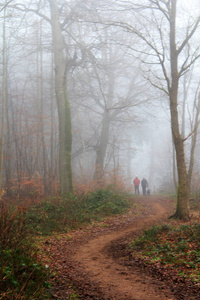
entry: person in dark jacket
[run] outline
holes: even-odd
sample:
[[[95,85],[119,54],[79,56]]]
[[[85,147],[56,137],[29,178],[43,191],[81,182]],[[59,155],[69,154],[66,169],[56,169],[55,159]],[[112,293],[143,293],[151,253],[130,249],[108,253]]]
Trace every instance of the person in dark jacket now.
[[[144,177],[141,182],[143,195],[146,195],[146,190],[148,186],[148,183],[146,179]]]

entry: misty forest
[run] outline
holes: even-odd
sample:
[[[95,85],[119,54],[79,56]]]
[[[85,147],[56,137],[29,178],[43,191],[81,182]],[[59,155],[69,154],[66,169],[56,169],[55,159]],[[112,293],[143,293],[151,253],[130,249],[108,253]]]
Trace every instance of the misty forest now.
[[[200,160],[198,154],[200,150],[200,38],[200,4],[197,0],[6,0],[0,2],[0,85],[0,226],[0,268],[0,299],[97,299],[120,299],[127,299],[111,295],[95,297],[79,298],[80,290],[63,296],[64,291],[56,298],[55,291],[58,286],[47,279],[54,268],[45,259],[51,252],[47,244],[39,244],[46,254],[35,263],[37,250],[31,246],[35,238],[76,230],[94,221],[102,221],[104,217],[125,213],[136,206],[141,216],[146,205],[160,205],[161,198],[169,204],[163,216],[169,222],[189,222],[200,210]],[[136,176],[141,180],[147,178],[150,196],[145,199],[140,186],[141,201],[136,197],[133,182]],[[195,280],[200,280],[200,253],[198,249],[195,268]],[[194,226],[192,235],[200,231],[198,219]],[[138,242],[131,243],[132,251],[138,250]],[[179,298],[178,294],[173,299],[200,299],[191,297]],[[136,299],[158,299],[148,297]],[[166,232],[162,226],[159,232]],[[200,243],[195,239],[195,245]]]

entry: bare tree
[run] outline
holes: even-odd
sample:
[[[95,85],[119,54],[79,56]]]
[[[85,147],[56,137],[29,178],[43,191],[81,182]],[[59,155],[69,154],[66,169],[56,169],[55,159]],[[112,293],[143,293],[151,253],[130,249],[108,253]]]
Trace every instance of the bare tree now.
[[[60,147],[59,154],[59,162],[60,176],[61,192],[72,192],[73,190],[72,178],[71,161],[72,133],[71,130],[71,118],[70,105],[67,93],[66,68],[66,61],[64,55],[64,46],[60,23],[59,18],[59,10],[57,4],[55,0],[49,0],[51,15],[52,37],[54,53],[55,65],[55,88],[57,100],[58,107],[59,123],[59,143]]]
[[[72,178],[71,159],[72,135],[71,130],[71,118],[70,105],[69,100],[67,94],[67,82],[66,77],[67,59],[64,54],[65,50],[64,40],[62,34],[59,10],[56,0],[48,0],[51,15],[49,19],[45,14],[43,14],[40,10],[39,6],[37,7],[40,3],[35,3],[35,6],[28,7],[24,4],[19,4],[9,7],[13,7],[18,10],[25,13],[33,13],[38,15],[45,20],[51,25],[52,33],[52,38],[53,48],[55,67],[55,88],[57,101],[59,122],[59,161],[60,179],[61,193],[70,192],[74,191],[73,190]]]
[[[0,190],[2,187],[2,179],[4,160],[4,143],[5,125],[5,115],[6,97],[6,41],[5,34],[6,26],[5,19],[6,17],[5,12],[5,8],[4,10],[4,14],[3,31],[3,76],[2,95],[2,106],[1,125],[1,133],[0,152]]]
[[[147,51],[143,50],[143,54],[147,55],[148,51],[151,59],[148,64],[152,68],[148,68],[155,76],[154,81],[149,76],[148,79],[152,84],[152,85],[166,93],[168,95],[169,101],[171,120],[171,130],[176,153],[176,157],[178,177],[177,200],[177,206],[176,211],[173,217],[180,219],[188,220],[189,218],[188,204],[189,190],[189,183],[185,157],[184,143],[188,139],[181,135],[180,123],[178,109],[178,97],[179,83],[181,76],[190,70],[191,66],[200,58],[199,45],[195,46],[195,39],[194,42],[194,46],[187,51],[187,56],[183,56],[183,51],[199,31],[200,16],[198,17],[190,23],[190,18],[188,21],[188,25],[185,31],[185,37],[183,38],[178,34],[177,15],[177,0],[164,1],[152,0],[146,0],[142,4],[129,1],[134,5],[132,6],[135,15],[135,19],[141,24],[137,26],[123,22],[118,22],[117,25],[122,27],[139,38],[147,48]],[[160,75],[156,69],[152,69],[154,62],[157,66],[160,65],[165,82],[159,82]],[[141,22],[141,15],[147,23]],[[121,6],[125,5],[122,1],[118,1]],[[135,47],[134,49],[138,52],[142,52]],[[168,29],[169,34],[165,35]]]

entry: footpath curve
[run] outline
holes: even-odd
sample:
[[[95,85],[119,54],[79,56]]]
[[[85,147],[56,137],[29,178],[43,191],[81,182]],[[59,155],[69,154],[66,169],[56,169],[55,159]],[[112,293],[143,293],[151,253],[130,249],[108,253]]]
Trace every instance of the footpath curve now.
[[[166,197],[151,196],[138,198],[139,208],[138,214],[136,214],[138,208],[133,208],[127,215],[110,219],[105,223],[76,231],[70,235],[62,235],[57,239],[47,240],[45,244],[46,257],[48,257],[48,263],[58,279],[52,282],[55,299],[94,299],[98,300],[102,299],[129,300],[171,300],[178,299],[165,283],[144,273],[137,267],[124,265],[120,258],[116,259],[113,254],[118,246],[126,239],[126,242],[140,234],[143,230],[157,224],[165,223],[173,211],[173,201]],[[74,285],[79,292],[79,297],[74,295],[71,287]],[[74,298],[70,298],[72,293]]]
[[[93,282],[99,286],[100,286],[105,299],[117,299],[152,300],[156,299],[160,300],[165,299],[175,299],[171,291],[160,282],[156,284],[155,280],[154,280],[131,267],[132,268],[119,264],[113,259],[106,250],[111,243],[117,245],[120,241],[122,239],[133,236],[142,230],[148,227],[161,222],[168,216],[170,212],[166,206],[167,199],[162,199],[155,197],[150,198],[141,200],[147,208],[150,204],[151,208],[147,215],[144,215],[135,219],[127,228],[97,237],[79,248],[75,256],[75,260],[78,261],[82,269],[84,269],[88,277],[92,278]]]

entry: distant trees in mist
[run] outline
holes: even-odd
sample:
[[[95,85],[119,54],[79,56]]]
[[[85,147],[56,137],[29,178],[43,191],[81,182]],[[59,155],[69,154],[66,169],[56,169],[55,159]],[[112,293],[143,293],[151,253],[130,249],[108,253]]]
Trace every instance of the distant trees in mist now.
[[[195,8],[196,2],[189,6],[178,0],[162,1],[120,1],[46,0],[40,1],[12,0],[0,4],[2,49],[1,62],[1,86],[1,148],[0,169],[2,176],[1,185],[11,189],[25,190],[28,183],[34,187],[40,182],[41,192],[48,193],[57,191],[73,193],[74,183],[88,183],[93,180],[99,184],[108,177],[111,183],[115,184],[117,175],[130,183],[136,171],[132,162],[144,142],[136,137],[138,132],[145,132],[145,127],[153,128],[152,123],[157,123],[157,118],[163,115],[163,127],[170,121],[173,144],[175,148],[174,157],[171,141],[167,157],[160,157],[161,163],[157,165],[155,161],[155,153],[159,153],[159,148],[152,147],[155,143],[151,134],[147,143],[150,150],[147,168],[151,180],[158,178],[159,166],[170,160],[171,179],[178,187],[178,203],[184,203],[184,212],[179,208],[176,213],[187,219],[187,201],[193,170],[198,162],[195,157],[195,150],[198,146],[199,100],[199,43],[198,39],[200,18]],[[159,179],[161,183],[168,172],[164,170]],[[160,140],[164,143],[171,138],[161,136]],[[173,171],[173,156],[175,162]]]

